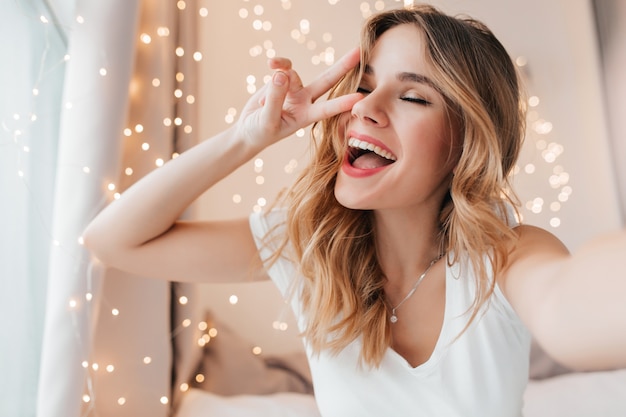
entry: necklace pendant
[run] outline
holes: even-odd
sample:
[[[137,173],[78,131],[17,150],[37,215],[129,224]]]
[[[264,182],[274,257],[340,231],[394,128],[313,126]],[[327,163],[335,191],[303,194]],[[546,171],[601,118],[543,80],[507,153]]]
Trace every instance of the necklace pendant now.
[[[396,323],[398,321],[398,317],[394,314],[392,314],[389,319],[391,323]]]

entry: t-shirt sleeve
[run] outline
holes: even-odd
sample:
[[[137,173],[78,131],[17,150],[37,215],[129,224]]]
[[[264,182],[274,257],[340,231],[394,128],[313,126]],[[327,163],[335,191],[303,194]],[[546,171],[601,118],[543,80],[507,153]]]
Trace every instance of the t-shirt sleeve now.
[[[289,260],[283,255],[279,256],[272,262],[267,263],[274,255],[283,241],[285,230],[285,215],[284,210],[276,209],[266,213],[254,213],[250,215],[249,220],[250,228],[261,258],[266,265],[268,274],[283,296],[287,298],[291,289],[296,272],[293,262]]]

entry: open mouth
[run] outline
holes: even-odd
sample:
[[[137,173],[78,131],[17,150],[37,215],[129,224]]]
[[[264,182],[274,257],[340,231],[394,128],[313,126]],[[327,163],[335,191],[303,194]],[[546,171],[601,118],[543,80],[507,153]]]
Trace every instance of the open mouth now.
[[[381,148],[381,147],[365,141],[354,138],[349,138],[348,143],[349,161],[352,166],[359,169],[371,169],[378,168],[389,165],[395,162],[397,158],[387,150]]]

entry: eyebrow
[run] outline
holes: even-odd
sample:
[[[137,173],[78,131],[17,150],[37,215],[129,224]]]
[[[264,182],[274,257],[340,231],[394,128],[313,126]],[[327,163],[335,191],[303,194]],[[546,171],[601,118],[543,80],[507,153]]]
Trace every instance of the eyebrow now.
[[[403,82],[411,82],[428,85],[440,93],[441,90],[433,80],[424,75],[410,72],[401,72],[396,75],[397,79]],[[368,64],[366,64],[364,69],[364,73],[368,75],[374,75],[374,69]]]

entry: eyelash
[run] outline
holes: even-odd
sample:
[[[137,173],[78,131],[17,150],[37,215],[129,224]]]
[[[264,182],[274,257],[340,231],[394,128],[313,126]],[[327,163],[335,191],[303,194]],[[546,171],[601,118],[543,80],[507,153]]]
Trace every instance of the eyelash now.
[[[429,105],[432,104],[428,101],[424,99],[411,97],[401,97],[401,100],[408,102],[413,103],[424,105]],[[363,94],[368,94],[372,92],[362,87],[358,87],[356,92]]]

